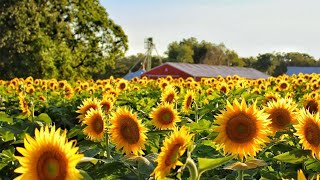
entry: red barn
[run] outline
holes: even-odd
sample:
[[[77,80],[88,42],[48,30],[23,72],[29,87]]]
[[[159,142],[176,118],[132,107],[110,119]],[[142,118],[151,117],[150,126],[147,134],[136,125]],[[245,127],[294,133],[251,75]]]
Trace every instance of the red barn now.
[[[255,69],[251,68],[240,67],[218,66],[202,64],[175,63],[171,62],[167,62],[152,69],[142,74],[141,77],[145,76],[149,78],[153,79],[161,77],[165,77],[169,75],[173,77],[173,78],[177,78],[181,77],[185,79],[189,77],[193,77],[197,81],[204,77],[218,77],[219,75],[223,77],[237,75],[244,78],[253,79],[266,78],[270,77],[270,76]]]

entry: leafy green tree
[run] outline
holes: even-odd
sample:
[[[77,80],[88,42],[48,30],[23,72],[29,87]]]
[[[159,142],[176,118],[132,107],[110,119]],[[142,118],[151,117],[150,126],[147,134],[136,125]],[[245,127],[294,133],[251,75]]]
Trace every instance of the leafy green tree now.
[[[264,72],[268,74],[272,74],[275,67],[274,60],[274,55],[271,53],[267,53],[263,54],[259,54],[257,58],[257,60],[254,65],[255,68],[260,71]]]
[[[106,10],[100,4],[98,0],[48,0],[44,1],[38,0],[0,0],[0,74],[2,78],[9,79],[15,77],[22,77],[33,76],[36,78],[56,78],[67,79],[91,77],[95,74],[104,74],[108,67],[114,66],[115,60],[122,57],[127,49],[127,37],[120,26],[114,23],[114,21],[108,17]]]
[[[289,52],[284,55],[285,60],[288,66],[316,66],[317,64],[317,62],[314,57],[313,57],[309,55],[304,53],[294,52]]]
[[[238,56],[236,52],[228,49],[226,47],[224,44],[214,44],[210,42],[203,41],[199,42],[196,38],[192,37],[188,39],[184,39],[179,42],[173,42],[169,44],[167,53],[168,57],[168,61],[175,62],[183,62],[201,64],[220,65],[239,66],[243,66],[246,64]]]

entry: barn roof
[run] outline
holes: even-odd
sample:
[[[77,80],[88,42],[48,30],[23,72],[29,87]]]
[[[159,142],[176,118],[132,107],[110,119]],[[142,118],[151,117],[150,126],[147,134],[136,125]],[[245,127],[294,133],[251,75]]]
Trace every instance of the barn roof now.
[[[301,73],[305,74],[320,73],[320,67],[299,67],[293,66],[289,66],[288,65],[286,74],[289,75],[297,74]]]
[[[216,77],[220,75],[220,76],[225,77],[229,75],[231,76],[236,75],[247,78],[251,79],[266,78],[270,77],[270,76],[257,70],[252,68],[238,67],[222,66],[218,66],[202,64],[196,64],[180,63],[168,62],[166,63],[161,65],[161,66],[165,65],[169,65],[194,77]],[[158,67],[156,67],[150,70],[150,71],[156,68]]]

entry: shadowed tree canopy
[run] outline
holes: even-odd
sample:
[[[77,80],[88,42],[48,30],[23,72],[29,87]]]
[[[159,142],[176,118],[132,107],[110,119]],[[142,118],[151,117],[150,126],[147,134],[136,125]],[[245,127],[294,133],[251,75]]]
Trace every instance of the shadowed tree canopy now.
[[[101,6],[98,0],[0,0],[0,74],[3,79],[9,79],[15,77],[23,77],[32,76],[36,78],[51,78],[66,79],[89,78],[97,74],[104,74],[108,69],[114,65],[116,59],[123,57],[127,48],[127,37],[120,26],[115,24],[113,20],[109,18],[105,8]]]

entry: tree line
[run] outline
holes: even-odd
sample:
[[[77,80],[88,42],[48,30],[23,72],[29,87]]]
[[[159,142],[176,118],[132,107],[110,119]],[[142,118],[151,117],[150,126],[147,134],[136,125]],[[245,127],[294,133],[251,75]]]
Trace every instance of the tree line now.
[[[215,44],[204,40],[199,42],[196,38],[192,37],[190,38],[179,41],[180,42],[175,41],[169,44],[164,56],[152,56],[152,67],[159,66],[160,59],[164,62],[171,62],[192,63],[197,64],[220,65],[231,66],[250,67],[266,73],[273,76],[278,76],[287,73],[287,66],[301,66],[305,67],[316,66],[320,66],[320,59],[316,59],[309,54],[297,52],[276,52],[260,54],[254,57],[240,57],[235,51],[228,49],[223,43]],[[113,75],[117,77],[123,77],[137,61],[145,59],[143,53],[122,58],[115,63],[117,68],[108,72],[109,75]]]
[[[95,79],[108,77],[112,75],[116,77],[122,77],[130,71],[138,70],[141,65],[140,61],[146,58],[144,54],[140,54],[124,57],[128,47],[128,38],[123,29],[110,18],[105,8],[101,6],[99,0],[48,0],[44,1],[38,0],[0,0],[0,79],[11,79],[15,77],[24,77],[32,76],[36,78],[76,79],[91,78]],[[307,54],[297,52],[283,53],[277,52],[261,54],[255,57],[240,57],[235,51],[228,49],[223,43],[217,44],[205,41],[200,41],[193,37],[170,43],[164,55],[152,57],[152,68],[163,62],[177,62],[201,64],[252,67],[273,76],[277,76],[286,72],[286,66],[319,66],[319,61]],[[138,65],[131,69],[136,64]]]

